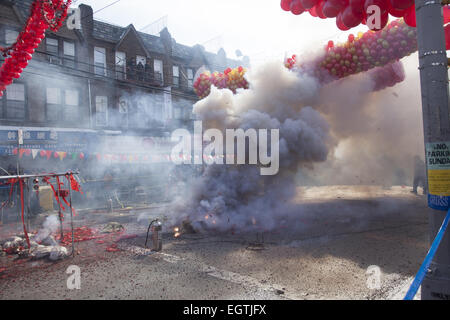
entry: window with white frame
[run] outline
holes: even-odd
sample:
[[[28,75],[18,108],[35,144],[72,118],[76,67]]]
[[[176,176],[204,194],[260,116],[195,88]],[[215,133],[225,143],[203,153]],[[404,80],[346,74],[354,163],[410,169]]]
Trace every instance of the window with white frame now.
[[[48,87],[46,90],[46,117],[48,121],[57,121],[59,118],[59,114],[61,110],[62,106],[61,99],[61,89],[57,88]]]
[[[99,126],[107,126],[108,122],[108,98],[105,96],[96,96],[96,125]]]
[[[164,80],[163,71],[163,62],[160,60],[155,59],[154,62],[154,76],[155,80],[161,82],[161,84]]]
[[[79,101],[79,92],[76,90],[65,90],[64,109],[63,120],[68,121],[79,120],[80,118]]]
[[[116,64],[116,75],[117,79],[124,80],[126,79],[126,53],[124,52],[117,51],[115,56]]]
[[[64,64],[67,66],[74,68],[75,66],[75,43],[67,41],[64,41],[63,44]]]
[[[179,86],[180,82],[180,75],[179,77],[180,71],[178,66],[173,66],[173,85],[177,87]]]
[[[14,120],[21,120],[25,119],[26,112],[25,109],[25,84],[15,83],[10,85],[6,89],[6,118]]]
[[[95,74],[105,76],[106,74],[106,49],[104,48],[98,47],[94,47],[94,66],[95,64],[94,70]]]
[[[194,76],[193,69],[189,68],[187,70],[187,74],[188,88],[193,88]]]
[[[10,29],[6,29],[5,32],[5,43],[8,47],[9,46],[15,43],[19,34],[19,32],[15,30]]]

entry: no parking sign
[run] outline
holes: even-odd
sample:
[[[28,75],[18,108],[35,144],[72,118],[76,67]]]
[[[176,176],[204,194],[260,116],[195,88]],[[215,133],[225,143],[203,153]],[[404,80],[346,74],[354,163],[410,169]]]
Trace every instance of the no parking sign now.
[[[428,173],[428,183],[429,187],[428,202],[429,207],[433,209],[447,211],[450,206],[450,142],[435,142],[426,144],[426,153]]]

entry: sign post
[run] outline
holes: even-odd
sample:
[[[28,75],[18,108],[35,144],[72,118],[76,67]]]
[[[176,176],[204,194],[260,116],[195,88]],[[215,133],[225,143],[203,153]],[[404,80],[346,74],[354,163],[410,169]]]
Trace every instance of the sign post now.
[[[419,53],[419,65],[421,85],[425,148],[429,193],[428,197],[429,211],[430,243],[435,237],[443,222],[450,204],[450,118],[447,61],[443,23],[443,12],[441,0],[415,0],[418,45]],[[448,232],[444,236],[424,279],[422,284],[421,299],[450,299],[450,237]]]

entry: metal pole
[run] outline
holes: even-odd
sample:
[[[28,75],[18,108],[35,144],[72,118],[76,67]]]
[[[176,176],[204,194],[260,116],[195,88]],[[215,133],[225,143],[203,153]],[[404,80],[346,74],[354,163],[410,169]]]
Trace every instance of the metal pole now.
[[[424,126],[425,153],[427,162],[427,174],[429,190],[428,200],[430,209],[429,213],[430,241],[434,239],[444,219],[450,198],[450,163],[446,160],[445,149],[450,150],[450,123],[447,61],[443,23],[443,14],[441,0],[415,0],[419,57],[419,63],[422,97],[423,122]],[[450,237],[448,232],[444,237],[422,284],[421,299],[450,299]]]

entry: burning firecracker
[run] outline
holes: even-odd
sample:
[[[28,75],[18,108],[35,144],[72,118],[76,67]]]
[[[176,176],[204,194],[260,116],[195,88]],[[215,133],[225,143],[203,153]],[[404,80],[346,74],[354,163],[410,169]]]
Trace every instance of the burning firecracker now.
[[[213,85],[220,89],[229,88],[234,94],[238,88],[249,89],[249,84],[245,78],[246,69],[241,66],[234,69],[228,68],[222,73],[216,72],[212,73],[208,71],[201,74],[197,79],[194,84],[194,91],[201,99],[209,95],[211,89],[211,85]]]

